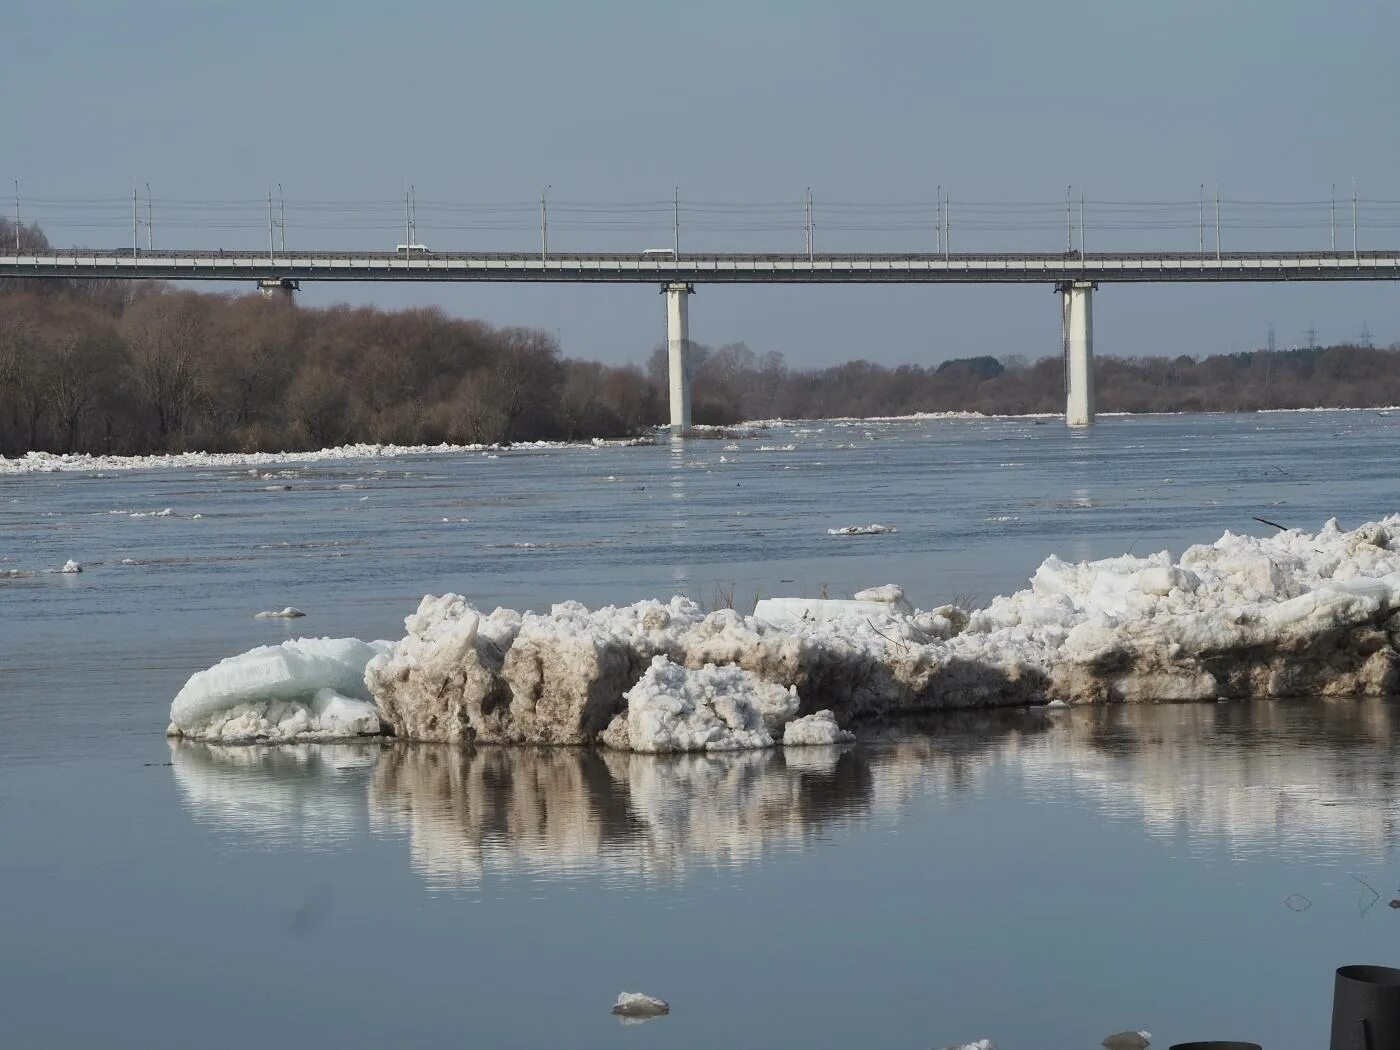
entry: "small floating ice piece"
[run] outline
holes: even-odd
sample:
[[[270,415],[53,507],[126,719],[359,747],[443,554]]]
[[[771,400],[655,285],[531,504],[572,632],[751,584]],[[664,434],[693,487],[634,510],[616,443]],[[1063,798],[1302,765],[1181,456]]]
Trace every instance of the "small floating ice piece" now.
[[[899,531],[894,527],[876,523],[868,525],[857,525],[827,530],[829,535],[842,537],[876,535],[890,533],[895,533]]]
[[[996,1046],[989,1038],[982,1038],[974,1041],[945,1048],[945,1050],[997,1050]]]
[[[1151,1033],[1145,1030],[1125,1031],[1112,1034],[1103,1038],[1102,1045],[1109,1050],[1143,1050],[1150,1045]]]
[[[288,606],[280,610],[265,610],[254,614],[254,618],[261,619],[291,619],[304,617],[306,614],[302,611],[294,607]]]
[[[67,560],[59,571],[65,574],[72,574],[81,573],[83,569],[82,565],[74,559]]]
[[[791,721],[785,726],[782,742],[785,747],[833,745],[855,741],[855,735],[840,728],[832,711],[828,710],[821,710],[812,714]]]
[[[611,1010],[613,1014],[624,1017],[643,1018],[658,1017],[669,1013],[669,1004],[663,1000],[640,993],[623,992],[618,995],[617,1001]]]

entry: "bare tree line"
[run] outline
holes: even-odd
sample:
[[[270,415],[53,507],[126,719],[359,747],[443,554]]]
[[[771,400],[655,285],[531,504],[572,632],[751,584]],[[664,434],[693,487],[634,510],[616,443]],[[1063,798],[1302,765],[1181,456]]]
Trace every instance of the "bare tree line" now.
[[[665,353],[654,351],[645,369],[563,358],[553,336],[533,328],[497,328],[430,309],[387,311],[364,307],[301,308],[284,299],[197,293],[157,283],[0,280],[0,455],[36,450],[135,453],[190,450],[265,451],[322,447],[345,442],[460,443],[628,436],[665,420]],[[973,357],[934,365],[883,366],[859,360],[825,369],[792,370],[779,353],[757,354],[740,342],[716,348],[692,346],[695,418],[698,423],[731,424],[745,419],[889,415],[922,411],[1057,412],[1063,408],[1063,369],[1059,358]],[[1096,366],[1101,409],[1126,411],[1245,411],[1269,408],[1400,404],[1400,348],[1335,347],[1209,357],[1100,358]],[[20,243],[42,247],[42,232],[24,226]],[[14,227],[0,219],[0,238],[14,239]]]

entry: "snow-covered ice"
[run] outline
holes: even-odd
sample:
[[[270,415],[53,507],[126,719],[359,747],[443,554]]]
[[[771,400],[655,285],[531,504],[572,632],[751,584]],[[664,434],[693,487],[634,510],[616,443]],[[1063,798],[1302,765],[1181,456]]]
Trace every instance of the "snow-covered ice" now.
[[[619,749],[650,753],[735,750],[772,747],[775,733],[797,713],[799,702],[796,691],[764,680],[733,665],[718,667],[710,663],[694,671],[674,663],[665,656],[658,655],[637,684],[624,694],[628,704],[601,735],[600,742]]]
[[[192,675],[171,704],[169,735],[221,742],[325,740],[377,734],[383,726],[365,682],[365,666],[388,647],[388,642],[367,643],[356,639],[300,638],[277,645],[259,647]]]
[[[369,692],[394,735],[417,740],[571,744],[602,742],[647,750],[765,746],[781,738],[791,718],[828,711],[821,733],[832,737],[863,716],[953,708],[1260,697],[1389,695],[1400,692],[1400,543],[1400,515],[1347,531],[1331,520],[1315,533],[1291,530],[1262,538],[1225,533],[1216,543],[1192,547],[1175,559],[1167,552],[1078,563],[1047,557],[1026,588],[972,612],[952,605],[914,611],[893,585],[859,591],[860,601],[765,599],[749,617],[727,609],[708,613],[683,597],[591,610],[576,602],[560,603],[545,613],[478,610],[460,595],[426,596],[405,623],[406,636],[363,667]],[[818,731],[815,722],[792,729],[794,740]],[[765,713],[775,704],[787,712],[780,720]]]
[[[851,742],[855,741],[855,734],[840,728],[832,711],[822,710],[793,720],[787,723],[783,730],[782,742],[785,747],[831,745]]]
[[[892,615],[896,611],[893,605],[884,601],[866,600],[791,598],[764,598],[755,603],[753,617],[775,627],[786,627],[802,621],[813,622],[821,620],[865,619],[870,618],[882,619]]]
[[[853,595],[853,599],[857,601],[886,603],[901,612],[912,613],[914,609],[908,602],[902,587],[895,584],[886,584],[880,586],[867,588],[857,592]]]
[[[549,441],[517,442],[508,446],[475,444],[402,445],[369,443],[351,444],[301,452],[220,453],[198,452],[131,456],[66,453],[30,452],[18,457],[0,457],[0,475],[63,472],[100,472],[201,467],[265,466],[334,461],[398,458],[408,456],[515,451],[575,449],[648,445],[656,443],[650,436],[625,439],[594,439],[586,443]]]
[[[286,619],[301,618],[307,615],[302,611],[290,605],[279,610],[265,610],[254,614],[254,618],[259,619]]]
[[[69,559],[64,564],[58,572],[68,574],[82,573],[83,569],[82,565],[75,560]]]

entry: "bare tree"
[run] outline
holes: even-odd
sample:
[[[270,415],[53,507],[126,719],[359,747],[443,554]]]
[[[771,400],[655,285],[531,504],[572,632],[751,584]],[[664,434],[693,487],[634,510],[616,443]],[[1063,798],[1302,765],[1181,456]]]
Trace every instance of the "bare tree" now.
[[[190,421],[199,397],[202,375],[201,347],[205,334],[198,298],[194,293],[177,293],[162,289],[139,298],[124,315],[122,328],[131,356],[133,386],[150,413],[158,445],[167,449],[182,434]]]

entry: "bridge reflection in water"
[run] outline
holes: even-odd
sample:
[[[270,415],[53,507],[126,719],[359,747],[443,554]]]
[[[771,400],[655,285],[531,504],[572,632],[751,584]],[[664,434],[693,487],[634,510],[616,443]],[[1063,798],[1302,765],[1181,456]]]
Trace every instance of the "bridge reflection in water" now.
[[[239,748],[172,741],[173,772],[185,806],[196,821],[270,848],[331,849],[365,833],[407,837],[415,871],[434,888],[472,886],[484,875],[521,873],[651,879],[678,878],[694,867],[741,867],[772,851],[798,851],[838,828],[882,821],[896,826],[911,803],[951,804],[1004,782],[1034,800],[1093,806],[1106,819],[1139,823],[1152,837],[1181,835],[1203,850],[1226,850],[1234,854],[1289,852],[1291,843],[1317,853],[1385,853],[1396,841],[1400,760],[1394,751],[1397,707],[1370,700],[1018,711],[944,717],[867,732],[856,746],[665,757],[571,748],[456,748],[388,743]]]

